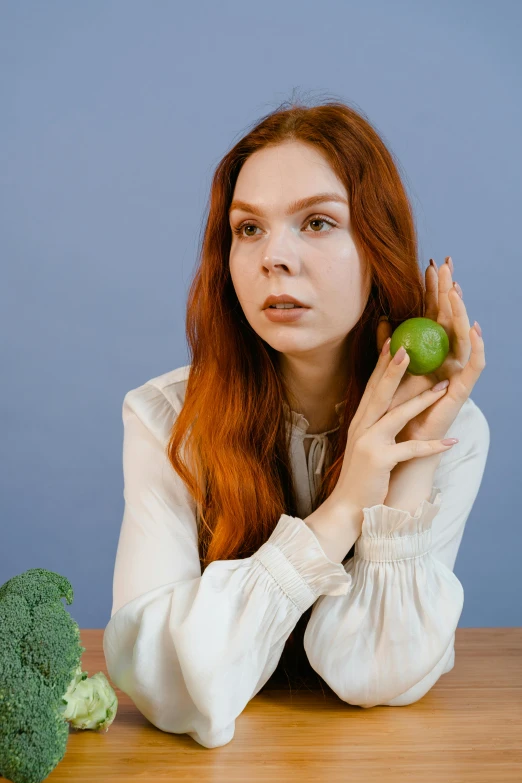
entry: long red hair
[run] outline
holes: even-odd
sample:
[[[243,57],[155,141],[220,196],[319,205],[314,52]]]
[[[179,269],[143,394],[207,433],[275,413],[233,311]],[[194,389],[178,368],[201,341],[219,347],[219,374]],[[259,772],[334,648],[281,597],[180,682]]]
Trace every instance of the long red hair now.
[[[424,285],[418,262],[417,240],[413,212],[394,157],[367,118],[339,100],[332,100],[310,107],[298,101],[286,102],[264,117],[226,154],[216,168],[211,185],[208,215],[199,256],[199,262],[187,298],[186,331],[191,359],[183,407],[174,422],[167,450],[169,461],[187,486],[197,505],[199,550],[202,572],[211,561],[249,557],[269,538],[282,513],[298,516],[290,464],[283,401],[292,406],[277,370],[277,352],[257,335],[244,316],[233,286],[228,263],[232,237],[228,214],[237,178],[245,160],[256,151],[288,141],[301,141],[320,150],[347,190],[353,239],[371,271],[372,285],[364,313],[349,334],[348,383],[344,396],[344,417],[332,443],[333,457],[330,466],[324,469],[314,508],[321,504],[335,487],[341,470],[349,426],[377,360],[376,331],[380,315],[387,315],[393,329],[405,319],[424,315]],[[303,631],[310,609],[300,626]]]

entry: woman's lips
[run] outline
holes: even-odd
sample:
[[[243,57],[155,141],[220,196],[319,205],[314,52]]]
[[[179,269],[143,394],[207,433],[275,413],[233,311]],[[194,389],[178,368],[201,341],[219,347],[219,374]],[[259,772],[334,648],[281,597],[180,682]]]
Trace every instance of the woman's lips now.
[[[303,315],[311,309],[307,307],[281,308],[282,309],[268,307],[263,310],[269,320],[273,322],[280,323],[291,322],[296,321],[303,317]]]

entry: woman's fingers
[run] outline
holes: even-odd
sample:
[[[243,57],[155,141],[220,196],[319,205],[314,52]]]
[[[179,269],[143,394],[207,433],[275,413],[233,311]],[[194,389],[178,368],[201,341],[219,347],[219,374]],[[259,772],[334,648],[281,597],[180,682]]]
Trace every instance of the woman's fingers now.
[[[425,282],[426,286],[425,299],[425,317],[437,322],[438,306],[438,271],[436,266],[430,263],[425,272]]]
[[[436,384],[438,379],[432,374],[417,376],[414,379],[402,377],[398,387],[390,404],[388,410],[392,410],[396,407],[404,402],[417,396],[424,391],[431,388]]]
[[[398,364],[396,360],[400,357],[402,346],[393,358],[389,354],[383,358],[382,353],[378,364],[380,375],[372,376],[372,386],[367,403],[361,416],[361,425],[365,428],[369,428],[381,419],[387,412],[397,389],[410,361],[408,353],[404,350],[404,355]]]
[[[426,457],[449,450],[455,443],[444,443],[440,440],[421,441],[415,440],[409,440],[388,447],[392,456],[391,460],[394,466],[398,463],[412,459]],[[446,440],[453,440],[458,443],[458,439],[447,438]]]
[[[470,330],[470,324],[465,304],[454,287],[448,294],[452,310],[453,326],[453,340],[451,349],[457,360],[461,365],[465,365],[468,361],[470,356],[470,340],[469,336]]]
[[[461,372],[459,372],[452,383],[452,396],[463,403],[469,396],[482,371],[486,367],[484,342],[482,338],[476,331],[473,326],[469,331],[469,338],[471,342],[471,354],[467,362]]]
[[[421,393],[415,397],[395,407],[391,410],[378,422],[377,427],[385,432],[389,439],[393,440],[396,436],[406,425],[411,420],[424,410],[440,399],[447,391],[449,385],[449,381],[443,381],[446,387],[434,391],[433,387]]]
[[[438,277],[438,309],[437,322],[447,331],[451,346],[454,342],[453,325],[453,314],[448,292],[453,289],[453,283],[450,265],[444,262],[441,267]]]
[[[390,362],[391,358],[389,347],[389,339],[384,344],[375,367],[367,383],[356,412],[350,424],[350,428],[353,432],[365,415],[368,404],[373,397],[375,391]]]

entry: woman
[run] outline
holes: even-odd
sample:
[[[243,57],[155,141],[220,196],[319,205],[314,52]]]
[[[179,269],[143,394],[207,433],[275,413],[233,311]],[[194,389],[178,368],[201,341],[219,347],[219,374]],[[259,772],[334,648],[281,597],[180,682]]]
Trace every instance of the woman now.
[[[263,118],[221,161],[214,176],[199,267],[189,293],[187,327],[192,364],[163,374],[128,392],[123,402],[125,508],[115,565],[113,608],[103,639],[108,674],[153,724],[165,731],[188,734],[205,747],[223,746],[233,738],[236,718],[267,682],[325,683],[346,703],[363,706],[408,704],[421,698],[454,663],[454,636],[463,605],[463,589],[453,570],[465,524],[481,484],[489,443],[488,421],[468,395],[486,363],[478,325],[470,328],[463,300],[452,283],[452,263],[426,269],[426,293],[418,266],[417,243],[411,208],[392,156],[368,121],[343,103],[331,102],[316,106],[285,105]],[[404,319],[424,315],[444,325],[452,348],[442,367],[430,376],[407,375],[407,355],[399,365],[392,361],[386,339]],[[306,307],[289,315],[267,305],[282,294],[294,297]],[[450,386],[432,393],[432,385],[447,378]],[[455,445],[440,442],[449,434],[459,439]]]

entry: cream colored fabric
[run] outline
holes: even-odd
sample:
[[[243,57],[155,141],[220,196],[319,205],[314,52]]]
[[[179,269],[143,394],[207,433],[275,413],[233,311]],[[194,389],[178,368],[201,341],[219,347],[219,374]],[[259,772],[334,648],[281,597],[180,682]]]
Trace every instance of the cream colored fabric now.
[[[115,563],[111,617],[102,639],[108,672],[114,684],[128,694],[142,714],[157,727],[167,732],[186,733],[207,748],[228,744],[234,736],[236,718],[274,672],[287,639],[303,612],[314,604],[304,637],[304,646],[311,665],[344,701],[364,707],[408,704],[421,698],[454,663],[454,636],[463,606],[463,588],[453,569],[466,522],[480,486],[489,447],[489,428],[485,416],[471,399],[467,399],[450,431],[461,441],[442,456],[430,498],[420,503],[415,515],[380,505],[365,510],[361,536],[356,542],[355,555],[344,564],[330,562],[304,519],[310,512],[322,460],[331,460],[331,447],[327,434],[314,435],[307,465],[303,444],[309,424],[303,415],[286,408],[287,425],[291,430],[291,459],[298,500],[299,518],[282,514],[270,538],[250,558],[212,562],[201,575],[198,552],[195,507],[181,479],[170,466],[165,451],[172,424],[183,403],[189,366],[160,375],[126,394],[123,404],[124,439],[123,444],[124,510]],[[343,404],[335,406],[341,422]]]

